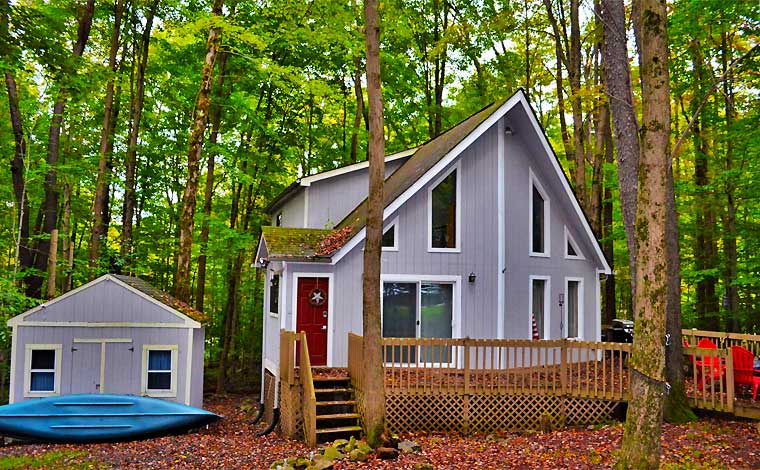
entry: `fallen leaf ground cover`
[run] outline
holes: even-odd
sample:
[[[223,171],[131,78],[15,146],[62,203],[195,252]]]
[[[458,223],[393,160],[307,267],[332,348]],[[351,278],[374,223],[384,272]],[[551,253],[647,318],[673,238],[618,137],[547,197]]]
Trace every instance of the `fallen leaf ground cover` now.
[[[21,457],[33,457],[39,469],[69,468],[74,469],[100,468],[123,469],[266,469],[276,460],[309,454],[310,450],[300,442],[284,439],[274,433],[260,438],[254,434],[264,426],[249,424],[250,418],[238,408],[243,396],[208,399],[206,408],[225,417],[222,421],[197,432],[136,442],[78,445],[23,444],[0,447],[0,467]],[[384,469],[415,470],[428,463],[435,469],[598,469],[611,468],[623,433],[619,423],[593,429],[583,428],[568,429],[547,433],[507,433],[495,435],[466,437],[454,434],[417,433],[401,436],[416,442],[422,447],[421,451],[402,455],[395,461],[383,461],[372,457],[364,462],[336,461],[335,470],[364,469]],[[697,422],[679,426],[665,425],[663,439],[664,458],[662,468],[666,470],[760,469],[760,434],[757,422],[705,418]],[[49,457],[53,451],[66,456],[64,464]]]

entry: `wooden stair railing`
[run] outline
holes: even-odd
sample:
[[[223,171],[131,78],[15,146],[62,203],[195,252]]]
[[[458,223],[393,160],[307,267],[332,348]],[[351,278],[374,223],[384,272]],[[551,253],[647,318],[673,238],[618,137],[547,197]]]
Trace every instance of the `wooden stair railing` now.
[[[317,442],[316,425],[316,397],[307,341],[305,332],[298,333],[301,344],[300,350],[299,375],[302,386],[302,408],[303,416],[304,436],[307,446],[315,447]]]

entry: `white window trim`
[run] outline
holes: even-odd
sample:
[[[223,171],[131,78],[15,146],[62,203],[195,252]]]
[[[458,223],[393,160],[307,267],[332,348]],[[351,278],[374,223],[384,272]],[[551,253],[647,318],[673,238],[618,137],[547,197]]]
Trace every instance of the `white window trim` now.
[[[417,323],[415,326],[415,334],[417,339],[420,339],[421,322],[419,322],[419,317],[421,309],[421,292],[419,286],[422,282],[441,283],[449,283],[453,285],[452,314],[452,339],[461,338],[461,276],[457,275],[413,275],[391,274],[382,274],[381,279],[380,291],[381,293],[381,303],[380,307],[381,317],[381,333],[383,318],[383,300],[382,291],[384,282],[399,282],[416,283],[418,286],[416,295],[417,307]],[[453,356],[451,362],[423,363],[419,363],[426,367],[438,367],[454,365]],[[392,366],[392,363],[385,363],[386,366]],[[419,362],[419,356],[416,361]]]
[[[584,278],[580,277],[565,277],[565,287],[564,318],[563,337],[570,339],[577,339],[582,340],[584,337],[584,325],[585,321],[584,302]],[[569,282],[573,281],[577,281],[579,283],[578,288],[578,337],[568,337],[569,323]]]
[[[25,344],[24,389],[24,398],[46,397],[60,395],[61,391],[61,385],[62,344]],[[54,391],[31,391],[31,363],[33,350],[55,350],[55,355],[54,384]]]
[[[177,395],[177,376],[178,354],[178,344],[168,345],[163,345],[147,344],[143,345],[142,362],[141,371],[142,369],[141,394],[144,396],[166,398],[175,398]],[[171,385],[169,390],[154,390],[148,389],[148,352],[151,350],[171,350]]]
[[[446,171],[437,179],[430,184],[427,191],[427,252],[454,253],[460,253],[462,244],[461,235],[461,215],[462,211],[461,204],[461,185],[462,180],[461,175],[460,163],[458,160],[453,166]],[[454,248],[436,248],[432,247],[432,191],[454,171],[456,171],[456,197],[455,232],[456,242]]]
[[[328,283],[327,328],[327,362],[326,367],[333,367],[333,350],[334,332],[336,321],[334,317],[334,278],[332,273],[293,272],[292,305],[292,318],[291,331],[297,332],[298,300],[298,279],[302,277],[311,277],[328,278]]]
[[[565,224],[564,229],[564,245],[565,257],[566,259],[581,260],[585,260],[585,258],[577,243]],[[568,252],[568,244],[570,244],[573,248],[577,254],[575,255],[570,255]]]
[[[551,257],[550,203],[550,199],[547,193],[533,172],[532,168],[529,168],[529,175],[528,198],[529,203],[528,218],[528,222],[529,234],[528,239],[529,247],[529,256],[534,257]],[[544,252],[533,252],[533,190],[534,186],[538,191],[544,200]]]
[[[387,251],[392,252],[399,251],[399,240],[398,219],[398,215],[383,229],[382,235],[384,236],[386,232],[393,228],[394,230],[394,245],[391,247],[381,247],[383,251]]]
[[[266,309],[270,317],[275,318],[279,318],[279,312],[273,312],[270,310],[271,304],[271,297],[270,290],[272,277],[275,275],[279,276],[278,296],[279,298],[278,306],[279,310],[282,310],[284,303],[283,305],[282,299],[284,298],[282,294],[282,284],[283,278],[282,271],[268,270],[267,273],[267,283],[265,291],[266,297],[267,307]]]
[[[551,339],[551,277],[542,275],[529,275],[529,284],[528,325],[529,337],[532,338],[532,317],[531,319],[533,300],[533,280],[541,280],[545,281],[544,298],[544,319],[543,332],[541,332],[541,339]]]

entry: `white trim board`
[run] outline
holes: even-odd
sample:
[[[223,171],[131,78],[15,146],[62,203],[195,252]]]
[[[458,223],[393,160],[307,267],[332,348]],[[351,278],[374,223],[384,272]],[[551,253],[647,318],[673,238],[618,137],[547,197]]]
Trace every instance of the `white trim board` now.
[[[169,323],[158,323],[155,325],[172,325],[177,327],[200,328],[201,324],[188,316],[174,309],[137,289],[120,280],[111,274],[106,274],[92,281],[38,306],[8,320],[7,325],[12,327],[19,324],[27,326],[53,326],[57,325],[68,326],[69,322],[58,322],[52,321],[34,322],[23,322],[25,318],[73,295],[107,280],[111,281],[172,314],[183,321],[177,324]],[[77,322],[79,326],[88,326],[93,322]],[[125,322],[127,326],[137,325],[134,323]],[[98,325],[104,325],[107,323],[98,323]]]
[[[327,352],[326,367],[333,367],[333,347],[335,322],[334,313],[334,277],[333,273],[321,273],[299,272],[293,272],[292,306],[293,312],[292,318],[291,331],[297,332],[298,298],[298,278],[328,278],[328,294],[327,317]]]
[[[383,221],[393,214],[409,199],[421,189],[443,170],[478,138],[495,124],[510,110],[518,104],[522,105],[545,152],[546,157],[550,160],[555,172],[581,223],[595,250],[603,273],[610,274],[611,270],[595,237],[588,222],[585,217],[575,196],[539,123],[522,90],[510,97],[507,101],[461,141],[413,184],[398,197],[384,208]],[[366,237],[366,227],[357,232],[347,243],[332,256],[330,264],[335,265]]]
[[[497,339],[505,339],[505,321],[506,311],[505,307],[506,275],[506,261],[505,257],[506,249],[506,207],[505,194],[506,190],[505,153],[505,146],[504,121],[499,119],[497,132],[498,136],[497,140],[498,144],[497,153],[497,222],[498,226],[497,230],[498,236],[497,260]]]
[[[15,395],[17,364],[18,360],[17,356],[18,340],[18,326],[14,325],[12,328],[10,365],[9,394],[9,404],[15,403]]]

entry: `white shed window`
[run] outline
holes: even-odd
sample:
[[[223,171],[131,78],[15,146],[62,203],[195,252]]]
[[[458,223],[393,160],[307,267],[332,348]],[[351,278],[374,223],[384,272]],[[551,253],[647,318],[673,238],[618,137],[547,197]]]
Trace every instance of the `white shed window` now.
[[[26,374],[25,377],[25,385],[24,389],[26,397],[34,397],[54,395],[59,393],[61,362],[61,344],[26,344],[25,365]]]
[[[177,345],[144,345],[143,354],[143,366],[142,393],[148,396],[161,397],[176,397],[177,369]]]

